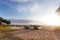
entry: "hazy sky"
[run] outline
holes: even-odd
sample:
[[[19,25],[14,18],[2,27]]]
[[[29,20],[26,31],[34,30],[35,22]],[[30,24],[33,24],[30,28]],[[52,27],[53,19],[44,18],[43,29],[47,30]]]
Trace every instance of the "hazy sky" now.
[[[49,15],[56,11],[57,7],[58,8],[60,0],[0,0],[0,16],[7,19],[37,19],[38,20],[42,17],[48,16]]]

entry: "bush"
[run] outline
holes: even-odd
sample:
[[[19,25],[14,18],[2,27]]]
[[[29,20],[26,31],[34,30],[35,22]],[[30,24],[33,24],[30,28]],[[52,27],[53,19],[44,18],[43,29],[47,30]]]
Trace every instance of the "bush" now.
[[[38,29],[38,27],[36,26],[34,26],[34,29]]]

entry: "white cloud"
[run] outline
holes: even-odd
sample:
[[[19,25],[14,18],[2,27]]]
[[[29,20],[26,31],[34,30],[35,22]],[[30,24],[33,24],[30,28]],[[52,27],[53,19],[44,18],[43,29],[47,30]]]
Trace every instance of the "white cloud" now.
[[[52,7],[52,3],[51,2],[43,4],[39,4],[38,2],[34,2],[33,4],[26,4],[26,6],[22,5],[24,4],[14,7],[15,6],[11,6],[13,7],[9,6],[14,9],[18,12],[20,13],[21,12],[26,12],[30,11],[32,15],[33,14],[34,16],[44,14],[45,16],[45,14],[50,12],[53,11],[54,8],[50,7],[51,5]],[[12,0],[10,1],[22,2],[32,1],[34,0]],[[48,7],[49,7],[49,8],[48,9]],[[55,10],[54,9],[54,11],[55,11]]]
[[[41,13],[41,11],[44,7],[46,5],[40,5],[37,3],[33,3],[35,4],[31,4],[25,7],[26,6],[21,6],[21,5],[15,8],[18,12],[24,12],[28,11],[26,12],[30,11],[32,13],[30,14],[34,13],[33,14],[37,13],[35,14],[40,13]]]
[[[36,1],[34,0],[12,0],[10,1],[19,2],[25,2],[32,1]]]
[[[14,9],[18,10],[16,11],[20,13],[21,12],[26,12],[27,10],[27,13],[30,8],[30,6],[24,7],[26,6],[19,6],[15,8]]]
[[[11,1],[22,2],[22,1],[25,2],[28,0],[11,0]]]
[[[41,14],[45,15],[45,14],[48,14],[49,12],[51,12],[51,11],[55,11],[54,6],[52,7],[53,4],[52,2],[46,3],[45,4],[43,3],[43,4],[40,4],[38,2],[35,2],[33,4],[26,4],[26,6],[24,6],[24,4],[21,5],[18,5],[18,6],[11,6],[7,3],[7,5],[9,5],[9,7],[15,9],[16,11],[20,13],[20,12],[24,12],[24,13],[30,11],[32,15],[30,15],[30,17],[33,16],[35,17],[36,16],[37,18],[39,19],[38,17],[40,17]],[[15,1],[15,2],[28,2],[28,1],[34,1],[34,0],[11,0],[11,1]],[[39,16],[37,17],[37,16]]]
[[[40,10],[40,4],[39,6],[36,2],[31,8],[30,11],[33,12],[37,12],[35,11],[39,12]]]
[[[31,12],[34,13],[40,13],[42,9],[44,6],[39,5],[38,3],[35,3],[30,9]]]

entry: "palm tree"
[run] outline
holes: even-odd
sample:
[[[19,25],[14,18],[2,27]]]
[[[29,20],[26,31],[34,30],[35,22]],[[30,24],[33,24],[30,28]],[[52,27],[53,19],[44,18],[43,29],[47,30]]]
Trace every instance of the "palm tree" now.
[[[60,15],[60,4],[59,7],[56,11],[57,14]]]

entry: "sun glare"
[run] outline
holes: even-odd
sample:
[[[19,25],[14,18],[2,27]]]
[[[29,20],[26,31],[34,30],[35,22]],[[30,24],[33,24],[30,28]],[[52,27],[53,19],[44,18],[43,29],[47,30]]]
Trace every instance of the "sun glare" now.
[[[52,14],[47,16],[46,14],[46,16],[42,18],[43,23],[47,25],[60,25],[60,21],[59,16],[55,13]]]
[[[52,12],[48,13],[44,16],[43,17],[34,19],[34,20],[39,21],[42,23],[40,24],[48,25],[59,26],[60,26],[60,16],[55,13],[50,13]]]
[[[48,25],[59,26],[60,26],[60,16],[55,13],[50,13],[52,14],[46,14],[45,16],[38,18],[40,17],[38,17],[34,19],[33,20],[41,22],[39,23],[41,24]]]

